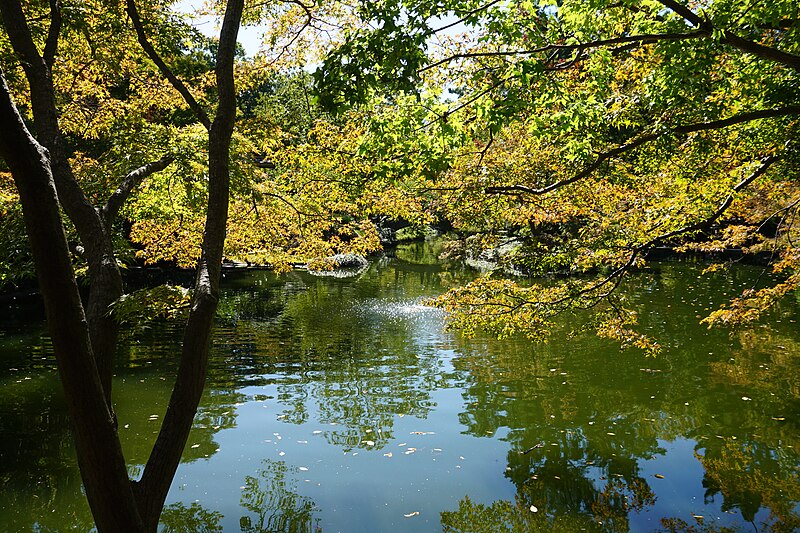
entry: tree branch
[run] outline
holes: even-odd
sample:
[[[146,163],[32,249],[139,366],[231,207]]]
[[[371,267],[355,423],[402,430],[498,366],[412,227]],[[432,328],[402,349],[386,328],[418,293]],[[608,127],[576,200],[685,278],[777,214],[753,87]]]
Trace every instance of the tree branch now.
[[[738,49],[761,58],[781,64],[794,70],[800,72],[800,56],[754,42],[738,36],[730,31],[725,30],[721,42],[728,44]]]
[[[466,21],[470,17],[475,14],[479,12],[487,9],[496,4],[502,0],[492,0],[486,4],[482,5],[464,14],[461,18],[456,21],[439,28],[432,30],[428,32],[428,36],[436,34],[440,32],[456,26]]]
[[[683,227],[660,235],[637,247],[640,251],[650,247],[658,242],[666,240],[679,235],[704,229],[708,227],[721,217],[730,206],[735,198],[735,194],[743,189],[760,177],[768,170],[770,166],[781,159],[782,155],[780,153],[761,158],[761,164],[752,173],[735,185],[731,191],[713,213],[701,221]]]
[[[708,36],[709,32],[703,28],[689,32],[683,33],[670,33],[629,35],[575,44],[548,44],[537,48],[526,50],[509,50],[478,52],[468,52],[452,55],[422,67],[419,72],[425,71],[458,59],[484,57],[500,57],[532,55],[549,51],[581,51],[589,49],[631,43],[652,43],[660,41],[674,41],[700,38]]]
[[[658,2],[685,19],[693,25],[698,28],[702,27],[704,23],[704,19],[692,11],[688,7],[683,5],[676,0],[658,0]]]
[[[611,159],[667,134],[686,134],[701,131],[719,129],[754,120],[800,114],[800,105],[793,105],[778,108],[748,112],[718,120],[684,125],[666,129],[660,132],[651,133],[642,135],[625,144],[598,154],[597,159],[575,175],[540,188],[535,188],[522,185],[505,185],[488,187],[484,190],[488,194],[516,194],[543,195],[588,177],[605,162]]]
[[[131,193],[136,186],[147,177],[166,168],[174,161],[174,157],[169,154],[156,161],[150,162],[134,170],[127,174],[120,185],[110,196],[107,202],[100,211],[104,221],[106,228],[110,228],[120,209]]]
[[[646,242],[632,248],[625,263],[619,266],[605,277],[581,289],[574,293],[546,303],[548,305],[560,305],[594,293],[614,281],[610,289],[600,294],[595,294],[590,297],[600,300],[609,296],[619,285],[623,276],[636,262],[636,258],[641,256],[650,248],[659,242],[669,239],[676,236],[707,228],[722,216],[732,203],[736,193],[740,191],[765,173],[771,165],[781,159],[781,155],[777,154],[762,158],[759,167],[753,172],[734,186],[732,190],[715,211],[703,220],[657,236],[652,238]],[[530,305],[535,302],[525,302]]]
[[[191,307],[184,332],[180,362],[174,387],[159,433],[141,477],[134,490],[147,527],[155,532],[161,511],[185,447],[202,394],[207,373],[212,324],[219,299],[219,283],[228,216],[230,188],[230,148],[236,113],[236,95],[233,71],[235,59],[236,41],[244,7],[244,0],[227,0],[216,56],[216,81],[219,98],[214,119],[209,128],[208,153],[208,200],[206,218]]]
[[[565,186],[576,182],[589,176],[606,161],[610,159],[660,137],[663,133],[652,133],[637,138],[626,144],[599,154],[597,159],[578,173],[569,178],[563,179],[541,188],[533,188],[522,185],[496,186],[486,188],[485,192],[489,194],[518,194],[522,193],[532,195],[543,195]]]
[[[211,126],[211,122],[206,112],[193,96],[186,86],[171,70],[155,50],[148,40],[136,7],[135,0],[127,0],[126,5],[126,10],[129,16],[137,34],[138,42],[147,55],[156,65],[162,74],[181,95],[189,107],[195,114],[199,122],[209,130]]]
[[[743,38],[728,30],[724,30],[720,42],[730,45],[740,50],[764,59],[781,64],[800,72],[800,56],[771,47]],[[676,0],[657,0],[663,5],[688,21],[694,26],[711,34],[712,30],[712,22],[698,15]]]
[[[57,49],[60,32],[62,24],[62,19],[59,0],[50,0],[50,25],[43,53],[43,59],[47,66],[52,68]]]

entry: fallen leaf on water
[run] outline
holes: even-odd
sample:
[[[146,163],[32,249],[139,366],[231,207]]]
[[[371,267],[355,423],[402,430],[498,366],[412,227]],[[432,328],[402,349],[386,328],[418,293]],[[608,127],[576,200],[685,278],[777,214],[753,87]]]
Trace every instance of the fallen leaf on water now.
[[[277,455],[282,456],[286,455],[284,454],[286,453],[282,451]]]
[[[659,479],[664,479],[665,477],[663,475],[659,474],[655,474],[655,477]]]
[[[306,467],[299,467],[299,470],[302,471],[307,471],[310,470]]]
[[[407,445],[407,443],[406,442],[398,444],[399,447],[403,447]]]
[[[742,396],[741,399],[745,401],[749,401],[752,400],[751,398],[746,396]]]
[[[392,458],[391,457],[393,456],[392,452],[390,452],[382,454],[386,457]]]
[[[368,446],[374,446],[376,442],[369,440],[363,442]]]
[[[785,417],[772,417],[773,420],[780,421],[784,421],[785,419]],[[127,428],[127,425],[126,426]]]
[[[536,506],[532,505],[530,507],[530,511],[534,513],[538,512],[538,508]]]
[[[418,516],[420,514],[418,511],[414,511],[414,512],[408,514],[404,514],[404,517],[409,518],[414,516]]]
[[[322,431],[320,430],[316,430],[312,432],[312,434],[317,435],[322,433]]]
[[[192,449],[197,448],[201,445],[199,444],[195,444],[191,446]]]
[[[612,432],[607,432],[607,435],[611,436],[615,436],[616,434]]]
[[[417,451],[417,449],[412,447],[410,448],[409,448],[403,453],[407,455],[410,454],[411,454]]]

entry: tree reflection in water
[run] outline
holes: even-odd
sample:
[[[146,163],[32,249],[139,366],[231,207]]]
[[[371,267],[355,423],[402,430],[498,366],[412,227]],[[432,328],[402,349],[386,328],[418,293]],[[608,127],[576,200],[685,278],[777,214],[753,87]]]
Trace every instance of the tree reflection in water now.
[[[314,513],[320,511],[310,498],[300,495],[290,473],[290,469],[284,461],[263,460],[264,468],[260,469],[255,476],[246,476],[241,498],[241,506],[249,512],[241,517],[239,522],[242,532],[249,533],[283,532],[288,533],[320,533],[321,528],[315,525]]]
[[[281,278],[264,272],[231,274],[226,282],[205,395],[184,455],[184,484],[174,492],[162,526],[168,531],[302,531],[440,530],[455,532],[595,531],[721,532],[728,528],[778,532],[799,530],[800,400],[800,341],[794,329],[795,307],[788,302],[768,325],[734,332],[706,331],[697,318],[744,285],[752,284],[753,270],[734,269],[725,277],[698,281],[699,268],[670,264],[630,280],[622,289],[629,307],[638,311],[642,330],[666,342],[663,354],[651,360],[580,332],[586,317],[571,317],[546,345],[533,345],[524,339],[461,338],[456,332],[442,332],[441,316],[413,304],[475,274],[444,268],[409,248],[396,251],[403,260],[378,261],[357,280],[317,279],[298,271]],[[0,345],[7,368],[0,369],[4,392],[0,399],[0,530],[56,529],[66,523],[88,530],[91,523],[71,450],[69,428],[48,357],[47,339],[9,336]],[[150,331],[120,353],[122,368],[115,384],[125,449],[133,472],[141,468],[167,401],[178,333],[168,324],[152,324]],[[280,430],[285,447],[302,442],[288,457],[319,460],[313,483],[305,483],[299,463],[279,461],[273,437]],[[341,496],[326,489],[359,485],[359,500],[340,505]],[[224,477],[228,484],[209,487],[207,480]]]

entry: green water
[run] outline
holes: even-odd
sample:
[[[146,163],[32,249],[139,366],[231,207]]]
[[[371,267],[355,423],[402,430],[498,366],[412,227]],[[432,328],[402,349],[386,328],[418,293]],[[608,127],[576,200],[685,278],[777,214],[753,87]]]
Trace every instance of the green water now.
[[[696,318],[754,283],[762,271],[748,267],[699,279],[700,265],[658,264],[623,287],[646,330],[664,344],[664,352],[654,360],[583,333],[567,334],[580,328],[583,317],[564,316],[564,327],[544,346],[522,340],[465,339],[443,328],[442,314],[419,303],[421,297],[436,295],[474,275],[457,266],[437,265],[427,244],[398,248],[396,256],[375,262],[356,279],[316,278],[300,271],[279,277],[265,271],[227,274],[206,392],[168,501],[162,524],[174,531],[307,531],[312,532],[445,531],[724,531],[792,531],[800,529],[800,350],[796,303],[787,300],[762,326],[734,333],[705,330]],[[67,419],[43,323],[23,305],[8,304],[0,312],[0,532],[91,530],[91,519],[81,491]],[[142,469],[165,408],[179,351],[180,328],[174,324],[156,324],[129,337],[121,352],[115,390],[124,448],[134,477]]]

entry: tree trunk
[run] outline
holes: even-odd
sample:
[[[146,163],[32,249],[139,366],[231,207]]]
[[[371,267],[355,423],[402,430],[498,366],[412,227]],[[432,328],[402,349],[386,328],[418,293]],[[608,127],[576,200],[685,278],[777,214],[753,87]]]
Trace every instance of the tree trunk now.
[[[221,31],[217,58],[216,75],[219,100],[216,114],[209,131],[209,198],[201,256],[198,264],[193,301],[184,333],[181,359],[175,386],[157,439],[136,490],[140,510],[148,530],[154,531],[189,435],[204,387],[207,370],[212,325],[219,298],[219,284],[228,213],[230,176],[229,169],[229,152],[236,111],[236,100],[233,73],[236,39],[243,9],[243,0],[228,0]]]
[[[179,371],[162,427],[140,481],[130,483],[118,437],[110,399],[112,368],[111,362],[116,348],[116,326],[107,316],[108,305],[122,295],[122,282],[111,244],[109,228],[117,204],[111,199],[106,209],[98,210],[91,205],[72,173],[64,140],[61,136],[49,63],[36,50],[19,3],[11,0],[0,0],[0,13],[16,53],[20,56],[31,88],[32,109],[42,144],[51,151],[51,161],[47,161],[47,151],[27,132],[3,82],[0,147],[19,188],[62,381],[73,421],[80,469],[98,531],[156,531],[163,506],[184,449],[204,387],[212,325],[219,297],[219,281],[227,221],[229,194],[229,152],[236,111],[233,73],[236,39],[243,11],[243,0],[228,0],[218,48],[216,72],[219,103],[215,119],[210,123],[203,112],[198,118],[209,127],[209,198],[205,230],[192,305],[186,327]],[[86,321],[72,270],[58,204],[58,198],[75,225],[85,247],[91,282]],[[49,37],[45,56],[52,57],[55,45]],[[54,25],[61,17],[52,16]]]
[[[15,52],[19,56],[30,86],[31,104],[39,142],[49,151],[51,171],[61,204],[75,226],[85,250],[85,257],[89,266],[90,292],[86,312],[93,351],[108,407],[113,410],[111,399],[113,365],[117,341],[117,325],[107,316],[108,306],[123,294],[123,282],[114,254],[112,240],[99,212],[91,203],[76,180],[69,162],[70,153],[60,130],[50,64],[38,53],[19,1],[0,0],[0,12],[3,18],[3,23]],[[52,32],[56,37],[60,20],[56,9],[51,15]],[[55,52],[53,43],[51,53]]]
[[[99,531],[142,531],[143,527],[136,505],[112,415],[106,404],[91,348],[89,333],[72,267],[47,152],[28,132],[11,98],[2,71],[0,73],[0,153],[11,170],[20,198],[37,274],[60,376],[72,420],[77,454],[83,482],[88,500]]]

